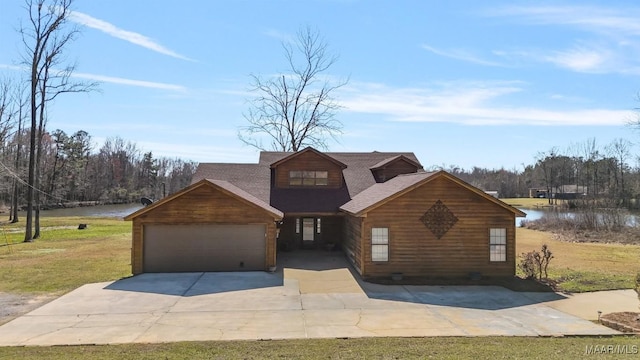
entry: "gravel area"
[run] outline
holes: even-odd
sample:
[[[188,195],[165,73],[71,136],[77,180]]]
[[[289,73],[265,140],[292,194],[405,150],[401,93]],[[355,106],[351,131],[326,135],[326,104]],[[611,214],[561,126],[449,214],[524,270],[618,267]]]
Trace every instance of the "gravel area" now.
[[[52,295],[25,295],[6,293],[0,292],[0,325],[8,322],[37,308],[51,301],[57,297]]]

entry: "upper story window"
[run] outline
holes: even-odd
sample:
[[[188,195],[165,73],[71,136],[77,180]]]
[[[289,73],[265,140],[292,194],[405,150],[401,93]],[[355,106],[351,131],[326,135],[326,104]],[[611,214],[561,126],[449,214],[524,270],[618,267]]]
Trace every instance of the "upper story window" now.
[[[328,171],[289,171],[289,186],[326,186],[328,183]]]

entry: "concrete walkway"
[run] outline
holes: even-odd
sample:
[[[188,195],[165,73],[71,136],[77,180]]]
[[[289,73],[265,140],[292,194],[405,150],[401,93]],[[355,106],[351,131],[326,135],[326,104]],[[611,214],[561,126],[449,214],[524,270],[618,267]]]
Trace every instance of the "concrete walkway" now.
[[[620,305],[619,297],[629,301],[626,293],[600,293],[588,299],[577,295],[569,298],[553,293],[519,293],[493,286],[386,286],[359,282],[338,257],[336,263],[309,269],[290,267],[272,274],[262,272],[218,273],[145,274],[120,281],[85,285],[34,311],[0,327],[0,346],[94,344],[250,339],[325,338],[394,336],[541,336],[614,334],[618,332],[576,316],[580,307],[590,316],[592,303],[602,301],[597,308],[607,312],[610,300]],[[633,305],[623,310],[636,311],[637,299]]]

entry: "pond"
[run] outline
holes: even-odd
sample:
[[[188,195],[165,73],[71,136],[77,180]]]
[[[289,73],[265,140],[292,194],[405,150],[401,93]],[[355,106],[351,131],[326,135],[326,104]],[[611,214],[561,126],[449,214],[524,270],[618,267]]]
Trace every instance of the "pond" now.
[[[544,210],[535,209],[519,208],[520,211],[524,212],[528,216],[524,217],[516,217],[516,226],[520,226],[521,221],[524,220],[533,221],[539,219],[544,215],[546,211]]]
[[[572,218],[576,215],[576,211],[563,210],[559,210],[551,208],[546,209],[540,209],[518,208],[522,211],[528,215],[525,217],[516,217],[516,226],[519,227],[522,220],[533,221],[537,220],[541,218],[546,214],[550,213],[555,212],[564,217]],[[626,225],[632,227],[638,226],[640,223],[640,216],[637,212],[633,212],[626,215]],[[606,213],[606,210],[600,210],[598,215],[601,216]]]
[[[41,211],[41,217],[69,217],[73,216],[84,217],[105,217],[122,218],[134,212],[143,207],[141,204],[132,203],[134,204],[103,205],[58,209]],[[19,216],[23,218],[27,212],[20,212]]]

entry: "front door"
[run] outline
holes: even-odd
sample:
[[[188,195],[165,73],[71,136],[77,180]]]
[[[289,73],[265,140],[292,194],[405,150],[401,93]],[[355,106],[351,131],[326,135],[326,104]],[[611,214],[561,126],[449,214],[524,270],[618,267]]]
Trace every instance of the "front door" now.
[[[314,218],[302,218],[302,232],[303,248],[314,248],[314,235],[315,233]]]

